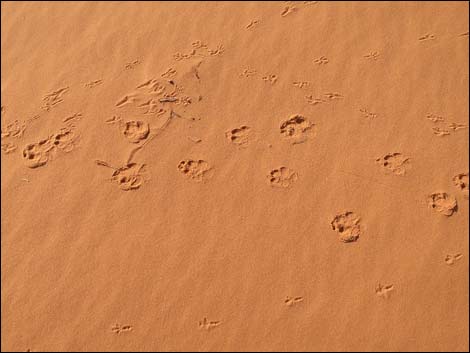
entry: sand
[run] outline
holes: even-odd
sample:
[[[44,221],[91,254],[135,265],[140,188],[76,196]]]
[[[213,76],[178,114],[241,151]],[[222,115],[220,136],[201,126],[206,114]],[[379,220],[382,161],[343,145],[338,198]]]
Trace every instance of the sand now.
[[[2,160],[1,177],[2,351],[113,351],[219,350],[424,351],[465,351],[469,349],[469,220],[468,213],[469,85],[468,2],[310,2],[123,3],[11,2],[1,3],[1,50]]]

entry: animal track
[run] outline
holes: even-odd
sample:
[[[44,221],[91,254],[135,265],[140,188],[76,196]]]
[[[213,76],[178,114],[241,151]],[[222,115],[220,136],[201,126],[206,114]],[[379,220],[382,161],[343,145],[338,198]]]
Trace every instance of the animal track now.
[[[134,69],[139,63],[140,65],[140,61],[139,60],[135,60],[135,61],[128,63],[125,65],[125,69],[130,70],[130,69]]]
[[[206,318],[203,318],[203,320],[199,321],[199,328],[201,329],[210,330],[215,328],[221,324],[221,322],[219,321],[210,321]]]
[[[373,61],[377,60],[380,55],[380,53],[376,51],[372,52],[363,56],[367,59],[375,60]]]
[[[282,166],[281,167],[271,170],[267,176],[269,183],[272,187],[285,188],[289,188],[298,178],[298,174],[294,171],[286,167]]]
[[[99,85],[104,81],[100,79],[100,80],[91,81],[85,84],[85,87],[88,88],[93,88],[98,85]]]
[[[434,125],[438,125],[432,127],[432,130],[434,134],[441,137],[450,135],[452,130],[454,132],[463,129],[468,128],[468,125],[453,122],[445,125],[445,118],[441,116],[433,114],[427,114],[426,119],[431,121]]]
[[[121,117],[115,115],[110,118],[104,121],[108,124],[113,124],[118,123],[123,120],[121,118]]]
[[[338,232],[340,236],[340,240],[345,243],[354,242],[358,240],[361,234],[360,225],[360,218],[354,212],[349,211],[335,216],[331,223],[332,229]]]
[[[329,61],[327,57],[323,56],[322,56],[318,58],[313,60],[313,63],[317,65],[325,65],[329,63]]]
[[[469,174],[467,173],[461,173],[453,177],[453,181],[455,186],[461,191],[466,199],[470,198],[469,197]]]
[[[139,189],[142,185],[146,181],[150,180],[150,176],[148,172],[145,164],[141,164],[129,162],[125,166],[117,168],[113,167],[106,162],[99,160],[95,160],[95,163],[100,166],[104,166],[113,170],[113,173],[110,180],[117,183],[120,188],[125,191],[134,190]]]
[[[382,157],[376,159],[376,162],[384,168],[384,169],[389,171],[396,175],[405,175],[408,168],[409,168],[410,164],[409,158],[404,156],[400,153],[390,153]]]
[[[434,123],[443,122],[444,122],[444,117],[433,114],[428,114],[427,113],[426,118]]]
[[[290,306],[290,307],[294,305],[303,301],[303,297],[293,297],[287,296],[285,300],[284,301],[285,305]]]
[[[431,34],[426,34],[418,38],[419,41],[423,41],[432,40],[436,39],[435,35]]]
[[[67,93],[69,89],[69,87],[65,87],[60,89],[59,89],[43,97],[43,104],[41,108],[46,111],[50,111],[50,109],[51,109],[62,102],[63,102],[63,95]]]
[[[383,285],[379,283],[376,287],[375,290],[376,295],[378,296],[386,299],[387,298],[392,294],[390,293],[394,290],[394,286],[392,284],[390,285]]]
[[[13,152],[17,149],[17,145],[10,143],[2,143],[1,146],[2,151],[6,154],[12,153]]]
[[[246,77],[255,76],[257,73],[257,71],[252,69],[244,69],[242,73],[238,76],[242,77]]]
[[[284,17],[298,10],[297,9],[295,6],[291,5],[287,5],[282,11],[281,13],[281,17]]]
[[[49,152],[54,148],[51,144],[50,139],[45,139],[36,143],[30,144],[26,146],[23,150],[23,157],[25,165],[30,168],[36,168],[44,165],[48,162],[49,158]]]
[[[263,81],[268,82],[272,85],[274,85],[277,81],[278,78],[277,75],[273,74],[268,74],[262,77],[262,79]]]
[[[143,182],[148,180],[148,173],[146,169],[146,165],[144,164],[131,163],[126,166],[119,168],[113,172],[111,180],[116,182],[122,190],[126,191],[138,189],[143,183]]]
[[[362,109],[358,110],[362,113],[363,117],[370,119],[375,119],[379,116],[375,113],[369,112],[367,109],[363,108]]]
[[[174,69],[170,67],[171,68],[169,68],[163,73],[161,75],[162,78],[170,78],[176,75],[177,71]]]
[[[433,209],[437,212],[443,215],[447,216],[451,216],[455,212],[456,212],[458,207],[456,198],[452,195],[448,194],[444,192],[437,192],[428,196],[427,199],[428,206]]]
[[[259,22],[259,20],[252,20],[246,27],[246,29],[250,29],[256,27],[256,26]]]
[[[329,101],[339,100],[344,98],[341,94],[337,93],[325,93],[320,97],[315,97],[312,95],[305,96],[305,98],[308,104],[315,105],[328,102]]]
[[[134,143],[138,143],[144,140],[148,137],[150,131],[149,124],[142,121],[131,120],[126,122],[127,123],[122,124],[121,129],[122,132],[129,142]]]
[[[130,325],[125,325],[115,324],[115,325],[111,327],[111,331],[116,334],[118,335],[123,333],[132,331],[133,329],[134,328]]]
[[[450,266],[455,264],[455,262],[459,261],[463,256],[463,255],[459,253],[457,254],[447,254],[445,258],[445,260],[446,264]]]
[[[178,165],[178,170],[188,178],[195,181],[200,182],[207,179],[211,177],[212,168],[209,163],[203,160],[197,160],[188,159],[180,161]]]
[[[309,82],[305,81],[295,81],[294,80],[293,85],[301,89],[308,86],[309,84]]]
[[[23,136],[25,129],[26,131],[26,127],[25,123],[21,123],[17,120],[16,120],[12,122],[3,127],[1,131],[1,137],[2,139],[8,137],[14,137],[19,138]]]
[[[62,128],[59,132],[52,135],[48,138],[40,141],[39,142],[26,145],[23,151],[23,159],[26,166],[30,168],[36,168],[45,165],[48,161],[52,159],[54,153],[58,152],[60,150],[67,153],[72,151],[76,147],[77,141],[79,138],[71,128]]]
[[[248,145],[250,134],[251,136],[251,129],[249,126],[243,125],[238,128],[235,128],[228,131],[226,131],[225,135],[228,140],[232,143],[239,146],[244,147]]]
[[[283,137],[289,140],[292,144],[296,144],[304,142],[307,140],[309,131],[313,128],[314,124],[309,122],[306,118],[299,114],[295,114],[290,116],[287,120],[283,121],[280,126],[280,132]]]
[[[444,136],[450,135],[450,131],[444,128],[437,127],[433,127],[432,129],[434,134],[441,137]]]

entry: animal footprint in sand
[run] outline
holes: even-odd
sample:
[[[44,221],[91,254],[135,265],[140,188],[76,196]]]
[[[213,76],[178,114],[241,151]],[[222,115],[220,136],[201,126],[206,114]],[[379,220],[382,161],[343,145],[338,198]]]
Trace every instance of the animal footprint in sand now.
[[[206,318],[203,318],[203,320],[199,321],[199,328],[201,329],[210,330],[215,328],[221,324],[221,322],[219,321],[210,321]]]
[[[394,286],[392,285],[383,285],[379,283],[376,287],[375,290],[376,295],[383,298],[389,298],[389,297],[394,289]]]
[[[139,63],[140,65],[140,61],[139,60],[135,60],[135,61],[128,63],[125,65],[125,69],[130,70],[130,69],[134,69]]]
[[[293,85],[301,89],[304,88],[306,88],[309,84],[309,82],[307,81],[295,81],[294,80]]]
[[[17,120],[16,120],[12,122],[1,128],[1,137],[2,139],[8,137],[14,137],[19,138],[23,136],[25,129],[26,131],[26,127],[25,123],[21,123]]]
[[[149,124],[142,121],[136,121],[132,120],[125,123],[121,125],[121,131],[128,141],[132,143],[138,143],[144,140],[148,137],[150,131]]]
[[[161,74],[161,77],[166,78],[170,78],[174,76],[174,74],[175,76],[177,72],[176,70],[172,68],[168,68],[165,72]]]
[[[325,65],[329,63],[329,59],[327,57],[323,56],[322,56],[318,58],[313,60],[313,63],[317,65]]]
[[[358,110],[362,113],[363,117],[370,119],[376,119],[378,116],[378,114],[370,112],[367,109],[363,108],[362,109]]]
[[[76,146],[77,141],[79,138],[71,128],[62,128],[59,132],[54,134],[48,138],[32,144],[28,144],[23,150],[23,159],[26,166],[30,168],[36,168],[45,165],[48,161],[52,159],[54,153],[58,152],[60,150],[67,153],[72,151]]]
[[[257,73],[257,71],[253,69],[247,69],[249,68],[245,69],[244,69],[242,73],[238,76],[243,78],[246,77],[255,76]]]
[[[254,28],[254,27],[258,25],[259,21],[260,20],[253,20],[245,27],[248,29]]]
[[[2,151],[6,154],[12,153],[13,152],[17,149],[17,145],[10,143],[2,143],[1,146]]]
[[[281,17],[284,17],[298,10],[297,9],[295,6],[291,5],[286,5],[288,6],[285,6],[281,13]]]
[[[294,305],[303,301],[303,297],[293,297],[287,296],[284,302],[285,305],[290,307]]]
[[[410,166],[409,158],[404,156],[400,153],[390,153],[382,157],[376,159],[376,162],[383,167],[384,170],[389,171],[396,175],[405,175]]]
[[[116,334],[118,335],[123,333],[132,331],[133,329],[134,328],[130,325],[125,325],[115,324],[115,325],[111,327],[111,331]]]
[[[98,85],[99,85],[104,81],[100,79],[100,80],[91,81],[87,83],[86,82],[84,86],[87,88],[93,88]]]
[[[455,264],[455,262],[459,261],[463,256],[463,255],[459,253],[457,254],[447,254],[444,260],[447,265],[451,265],[450,266]]]
[[[95,163],[100,166],[107,167],[114,170],[110,180],[117,183],[122,190],[126,191],[139,189],[144,182],[151,180],[145,164],[129,163],[122,167],[116,168],[103,161],[99,160],[95,160]]]
[[[469,174],[467,173],[461,173],[453,177],[453,181],[455,186],[460,189],[466,199],[470,198],[469,197]]]
[[[452,195],[448,194],[444,192],[437,192],[428,196],[427,199],[428,206],[433,209],[437,212],[441,214],[446,216],[450,216],[457,211],[458,207],[456,198]]]
[[[41,108],[46,111],[48,111],[60,103],[63,102],[63,95],[67,93],[69,89],[69,87],[66,87],[59,89],[43,97],[43,104]]]
[[[280,126],[280,132],[283,137],[288,140],[293,144],[301,143],[306,141],[310,132],[314,125],[314,124],[309,122],[303,115],[295,114],[290,116],[287,120],[283,121]]]
[[[272,187],[285,188],[289,188],[298,178],[298,174],[294,171],[286,167],[282,166],[281,167],[271,170],[267,176],[269,183]]]
[[[349,211],[335,216],[331,223],[332,229],[338,232],[340,236],[340,240],[346,243],[353,242],[357,241],[361,234],[360,225],[360,217],[353,212]]]
[[[423,41],[432,40],[436,39],[435,35],[431,34],[426,34],[418,38],[419,41]]]
[[[364,56],[366,59],[377,60],[380,55],[380,53],[376,51],[372,52],[368,54],[364,55]]]
[[[209,163],[203,160],[197,160],[188,159],[180,161],[177,168],[180,172],[188,178],[195,181],[200,182],[210,178],[212,175],[213,168],[209,164]]]
[[[242,126],[230,130],[225,132],[225,135],[228,140],[232,143],[241,147],[244,147],[248,145],[250,136],[251,134],[251,129],[249,126],[243,125]]]
[[[48,162],[49,158],[49,152],[54,148],[51,144],[51,141],[47,138],[36,143],[30,144],[26,146],[23,150],[23,157],[25,165],[30,168],[36,168],[44,165]]]
[[[273,74],[268,74],[262,77],[262,79],[263,81],[268,82],[272,85],[274,85],[277,81],[278,78],[277,75]]]

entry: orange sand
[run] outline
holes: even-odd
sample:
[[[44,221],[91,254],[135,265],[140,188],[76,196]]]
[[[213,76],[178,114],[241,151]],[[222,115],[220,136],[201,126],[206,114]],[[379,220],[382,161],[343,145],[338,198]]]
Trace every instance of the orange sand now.
[[[469,349],[468,177],[469,163],[469,81],[468,2],[310,2],[133,3],[1,2],[2,205],[2,351],[52,351],[279,350],[464,351]]]

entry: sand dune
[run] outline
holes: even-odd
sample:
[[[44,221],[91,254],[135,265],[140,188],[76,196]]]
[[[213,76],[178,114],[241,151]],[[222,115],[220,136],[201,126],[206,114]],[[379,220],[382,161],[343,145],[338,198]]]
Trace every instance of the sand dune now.
[[[2,206],[2,351],[362,351],[469,351],[468,323],[469,254],[468,179],[469,161],[469,85],[468,2],[299,2],[2,2],[1,66]]]

